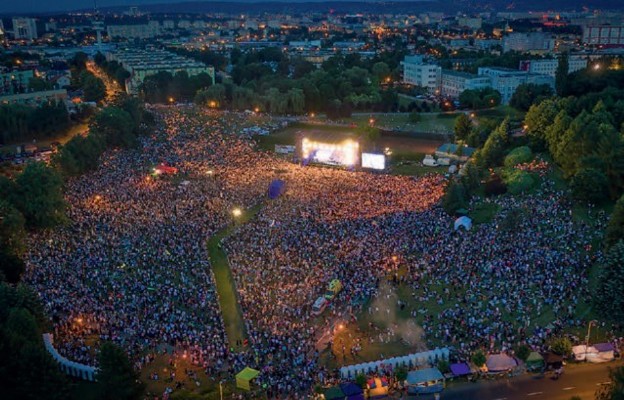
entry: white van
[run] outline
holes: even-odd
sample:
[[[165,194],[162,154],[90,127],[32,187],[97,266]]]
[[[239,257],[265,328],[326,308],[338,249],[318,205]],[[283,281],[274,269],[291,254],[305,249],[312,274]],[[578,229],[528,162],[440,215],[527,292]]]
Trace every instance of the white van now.
[[[320,315],[325,309],[327,307],[328,301],[325,297],[321,296],[322,297],[317,298],[312,307],[312,314],[315,315]]]

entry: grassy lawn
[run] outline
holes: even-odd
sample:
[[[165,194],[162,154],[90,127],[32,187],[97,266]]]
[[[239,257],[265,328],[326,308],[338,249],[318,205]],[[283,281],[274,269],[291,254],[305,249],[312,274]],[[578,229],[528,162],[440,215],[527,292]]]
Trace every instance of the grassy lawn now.
[[[227,336],[231,347],[237,349],[236,342],[244,340],[246,335],[244,322],[241,309],[237,299],[237,293],[234,281],[226,254],[220,246],[221,240],[230,235],[238,224],[244,224],[256,215],[263,205],[261,204],[244,211],[235,225],[230,225],[219,232],[208,240],[207,246],[210,262],[214,273],[221,311]]]

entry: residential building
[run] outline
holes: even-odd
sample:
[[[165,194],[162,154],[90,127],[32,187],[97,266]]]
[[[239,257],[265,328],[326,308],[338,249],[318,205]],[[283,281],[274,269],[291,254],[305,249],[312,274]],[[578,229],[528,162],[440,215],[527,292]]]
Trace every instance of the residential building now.
[[[506,52],[510,51],[529,52],[545,52],[554,50],[555,46],[555,42],[549,33],[539,32],[521,33],[513,32],[503,38],[503,51]]]
[[[608,46],[618,46],[616,47],[624,46],[624,25],[585,25],[583,28],[582,42],[587,45]]]
[[[459,26],[461,27],[465,27],[473,29],[473,30],[477,30],[481,29],[482,25],[482,19],[479,17],[459,17],[457,20]]]
[[[147,23],[141,24],[131,24],[107,25],[107,32],[110,39],[149,39],[161,35],[162,31],[159,21],[148,21]]]
[[[441,66],[430,64],[423,64],[423,56],[406,56],[404,60],[401,64],[403,65],[403,82],[409,84],[421,87],[426,88],[429,93],[434,93],[439,88],[441,80]]]
[[[0,74],[0,96],[5,95],[11,95],[15,94],[24,93],[28,91],[30,80],[34,77],[33,70],[27,70],[17,71],[18,70]]]
[[[524,60],[520,62],[519,70],[533,74],[548,75],[554,77],[556,76],[556,72],[559,64],[559,58],[555,59]],[[570,56],[568,60],[568,74],[585,69],[588,62],[586,58]]]
[[[38,36],[37,31],[36,20],[32,18],[12,18],[13,28],[13,34],[15,39],[20,40],[20,39],[31,40],[37,39]]]
[[[36,105],[51,101],[63,101],[67,100],[67,91],[64,89],[58,89],[54,90],[42,91],[4,95],[0,95],[0,104],[21,104]]]
[[[477,90],[491,87],[491,82],[489,76],[480,76],[464,72],[448,70],[441,70],[441,95],[452,98],[458,98],[461,93],[466,90]]]
[[[180,71],[184,71],[190,76],[194,76],[202,73],[206,73],[211,77],[214,85],[215,72],[213,66],[208,66],[203,63],[163,50],[155,49],[144,50],[130,49],[107,54],[107,60],[110,61],[114,60],[120,63],[126,70],[130,72],[131,76],[126,82],[126,91],[131,94],[137,93],[139,87],[147,76],[153,75],[159,72],[168,72],[174,75]]]
[[[538,85],[545,84],[549,85],[554,91],[555,85],[555,81],[554,76],[533,74],[523,71],[514,70],[505,68],[491,67],[480,67],[478,70],[478,76],[489,77],[491,81],[491,87],[496,90],[501,94],[501,104],[508,104],[519,85],[529,83]]]

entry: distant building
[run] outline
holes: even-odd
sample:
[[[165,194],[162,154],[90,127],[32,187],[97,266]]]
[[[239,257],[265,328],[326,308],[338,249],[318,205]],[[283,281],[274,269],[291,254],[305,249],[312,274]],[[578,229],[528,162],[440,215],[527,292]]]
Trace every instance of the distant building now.
[[[554,77],[556,76],[556,72],[559,64],[559,59],[541,59],[539,60],[524,60],[520,62],[519,70],[533,74],[548,75]],[[569,74],[586,68],[588,63],[587,59],[580,57],[574,57],[570,56],[568,60],[568,72]]]
[[[404,60],[401,64],[403,65],[403,82],[408,84],[426,88],[429,93],[434,93],[439,88],[441,80],[441,67],[431,64],[424,64],[422,56],[406,56]]]
[[[130,24],[108,25],[107,30],[108,36],[112,39],[147,39],[159,36],[162,32],[161,27],[158,21],[148,21],[147,23],[141,24]]]
[[[34,40],[38,38],[36,20],[32,18],[12,18],[13,28],[13,34],[14,38],[18,40],[22,39],[29,40]]]
[[[19,104],[36,105],[52,101],[60,101],[65,102],[67,99],[67,91],[64,89],[58,89],[56,90],[49,90],[45,91],[31,92],[8,95],[0,95],[0,104]]]
[[[489,77],[485,76],[480,76],[468,73],[449,70],[442,70],[441,75],[441,95],[452,98],[458,98],[460,94],[466,90],[477,90],[491,87],[491,82]]]
[[[22,71],[14,71],[6,73],[0,74],[0,96],[5,95],[11,95],[15,94],[24,93],[28,91],[30,80],[34,78],[33,70],[24,70]]]
[[[590,45],[624,47],[624,25],[585,25],[583,28],[583,34],[582,38],[583,44]]]
[[[203,73],[208,74],[212,79],[213,85],[215,75],[214,68],[203,63],[162,50],[154,49],[149,50],[125,50],[107,54],[107,60],[110,61],[114,60],[120,63],[126,70],[130,72],[131,76],[126,82],[126,91],[131,94],[137,93],[139,87],[147,76],[154,75],[160,72],[168,72],[174,75],[181,71],[186,71],[189,76],[194,76]]]
[[[471,18],[473,17],[459,17],[457,20],[459,26],[461,27],[465,27],[470,28],[474,30],[478,30],[481,29],[482,25],[482,19],[479,17]]]
[[[529,33],[511,33],[507,36],[503,38],[503,51],[506,52],[510,51],[527,52],[544,52],[553,50],[555,43],[550,34],[542,32],[531,32]]]
[[[502,104],[508,104],[516,90],[521,84],[526,84],[530,83],[539,85],[544,84],[549,85],[554,91],[555,85],[555,80],[553,76],[545,75],[531,74],[525,71],[521,71],[504,68],[486,67],[481,67],[478,71],[478,76],[489,77],[491,81],[491,87],[496,90],[501,94],[501,100]]]

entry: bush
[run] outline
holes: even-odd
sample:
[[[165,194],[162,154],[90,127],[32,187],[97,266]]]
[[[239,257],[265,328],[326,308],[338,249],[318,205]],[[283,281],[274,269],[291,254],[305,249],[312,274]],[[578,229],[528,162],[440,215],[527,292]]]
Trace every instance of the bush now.
[[[534,187],[537,181],[534,176],[530,173],[525,171],[515,169],[504,174],[503,178],[509,192],[515,195],[522,193],[526,193]]]
[[[484,190],[486,196],[490,196],[501,195],[507,192],[507,187],[500,176],[496,174],[492,174],[488,180],[486,181]]]
[[[480,350],[473,354],[471,360],[473,364],[480,368],[481,367],[486,363],[486,357],[484,353]]]
[[[569,355],[572,351],[572,344],[569,339],[564,337],[554,339],[551,343],[551,350],[555,353],[560,355],[565,356]]]
[[[359,386],[363,388],[365,388],[366,384],[366,376],[363,374],[358,374],[355,378],[355,383]]]
[[[467,208],[467,204],[468,196],[465,188],[462,183],[452,182],[446,187],[446,192],[442,200],[442,205],[446,212],[450,215],[454,215],[458,209]]]
[[[517,357],[523,361],[526,361],[531,352],[529,347],[525,345],[521,345],[519,346],[518,346],[515,352]]]
[[[444,360],[440,360],[437,365],[437,367],[443,375],[450,372],[450,365],[448,361]]]
[[[530,148],[527,146],[522,146],[514,149],[505,157],[504,163],[505,167],[511,168],[519,164],[528,163],[533,159],[533,155]]]
[[[609,181],[605,174],[600,170],[593,168],[585,168],[587,169],[582,169],[575,174],[570,183],[574,198],[578,200],[595,204],[599,204],[608,198]]]

